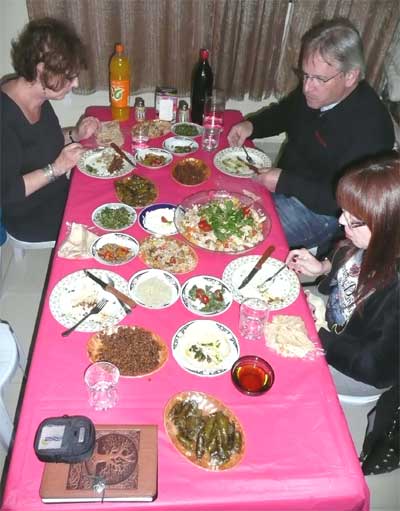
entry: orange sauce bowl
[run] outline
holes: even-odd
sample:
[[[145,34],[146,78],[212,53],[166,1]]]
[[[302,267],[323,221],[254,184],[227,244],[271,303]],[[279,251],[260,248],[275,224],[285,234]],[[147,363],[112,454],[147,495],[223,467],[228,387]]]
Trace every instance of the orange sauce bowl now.
[[[275,377],[274,372],[270,364],[260,357],[252,355],[248,355],[239,358],[233,365],[231,369],[231,375],[233,383],[238,390],[243,393],[250,396],[258,396],[268,391],[273,385]]]

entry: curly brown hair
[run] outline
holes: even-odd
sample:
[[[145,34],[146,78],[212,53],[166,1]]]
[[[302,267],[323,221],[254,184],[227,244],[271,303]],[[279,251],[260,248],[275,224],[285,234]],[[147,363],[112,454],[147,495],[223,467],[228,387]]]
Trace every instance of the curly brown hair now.
[[[87,66],[84,46],[74,29],[65,23],[49,17],[30,21],[23,29],[17,40],[12,41],[11,55],[13,66],[17,74],[32,83],[37,77],[37,65],[42,62],[44,66],[43,72],[40,77],[42,85],[55,91],[62,89],[67,82],[78,76],[81,69]]]

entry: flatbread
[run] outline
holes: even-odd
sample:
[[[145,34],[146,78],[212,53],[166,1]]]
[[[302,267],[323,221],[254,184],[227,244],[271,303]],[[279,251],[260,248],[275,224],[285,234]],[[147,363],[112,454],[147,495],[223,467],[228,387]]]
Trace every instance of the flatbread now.
[[[308,337],[306,328],[302,318],[298,316],[282,315],[275,315],[271,323],[266,323],[264,331],[265,335],[266,345],[284,357],[291,357],[304,358],[309,357],[320,351]]]
[[[99,146],[109,146],[112,142],[120,146],[124,144],[124,138],[122,133],[120,129],[119,121],[108,121],[106,122],[102,122],[99,129],[96,134],[96,141]]]
[[[190,246],[183,242],[173,238],[149,236],[142,241],[140,247],[139,256],[145,264],[153,268],[160,269],[179,274],[190,272],[197,266],[198,258],[195,252]]]

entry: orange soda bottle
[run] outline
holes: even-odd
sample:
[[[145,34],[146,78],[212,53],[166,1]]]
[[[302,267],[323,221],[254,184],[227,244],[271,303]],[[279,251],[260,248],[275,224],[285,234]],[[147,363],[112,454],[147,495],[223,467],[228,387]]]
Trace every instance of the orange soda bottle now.
[[[115,52],[110,61],[110,95],[112,118],[119,121],[124,121],[129,119],[129,107],[130,85],[130,66],[128,58],[124,53],[124,46],[119,43],[115,45]]]

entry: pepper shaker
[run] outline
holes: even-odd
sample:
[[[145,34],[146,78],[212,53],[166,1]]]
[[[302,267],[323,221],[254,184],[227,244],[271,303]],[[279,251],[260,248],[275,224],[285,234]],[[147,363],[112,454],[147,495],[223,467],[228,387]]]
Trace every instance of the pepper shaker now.
[[[189,110],[188,103],[184,100],[180,100],[177,115],[177,122],[188,122],[189,120]]]
[[[136,122],[141,122],[145,120],[145,104],[143,98],[139,97],[138,96],[135,100],[134,109],[135,107],[135,118]]]

